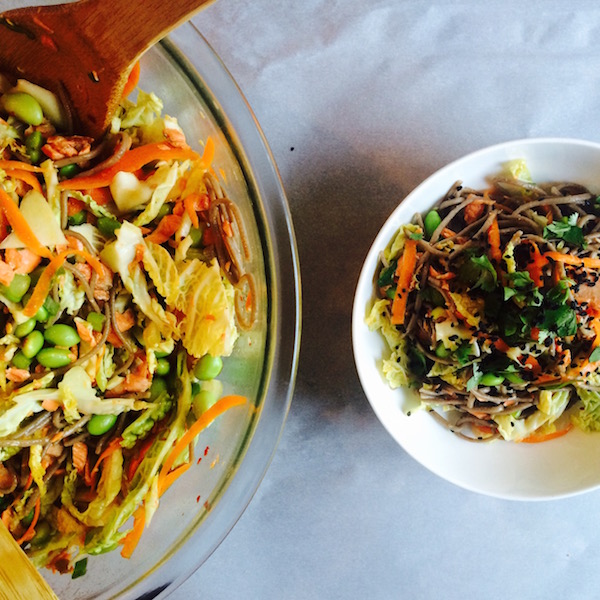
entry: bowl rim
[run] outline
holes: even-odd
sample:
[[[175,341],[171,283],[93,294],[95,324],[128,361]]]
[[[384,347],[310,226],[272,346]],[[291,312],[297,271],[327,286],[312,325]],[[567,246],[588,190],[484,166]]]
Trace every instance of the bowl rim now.
[[[352,310],[352,343],[355,366],[363,390],[376,416],[387,431],[403,450],[422,466],[439,477],[461,488],[484,495],[500,499],[526,501],[543,501],[571,497],[592,491],[600,487],[600,477],[592,485],[583,485],[579,488],[555,492],[526,494],[509,490],[502,491],[485,489],[478,485],[470,484],[461,478],[450,476],[443,470],[424,463],[422,459],[399,438],[388,415],[384,411],[370,379],[373,375],[373,368],[367,369],[361,360],[363,344],[368,333],[379,333],[369,331],[364,321],[367,308],[366,298],[373,298],[372,292],[368,297],[366,290],[373,288],[376,265],[379,252],[388,245],[395,230],[403,223],[408,222],[416,210],[425,210],[436,201],[437,197],[431,197],[429,203],[422,202],[420,206],[415,205],[421,195],[435,182],[447,180],[448,188],[456,179],[450,181],[450,174],[463,164],[493,156],[506,151],[523,150],[539,147],[570,149],[579,148],[595,153],[600,164],[600,143],[573,137],[533,137],[510,140],[482,147],[453,160],[431,173],[403,197],[385,220],[368,250],[361,268],[356,287]],[[583,432],[572,431],[569,436],[587,435]],[[407,210],[415,204],[412,214],[406,219]],[[485,178],[494,174],[488,165]],[[465,442],[475,449],[482,445]],[[477,178],[485,167],[477,167]],[[597,180],[600,192],[600,168]],[[378,357],[369,355],[374,362]],[[466,171],[464,179],[469,179]]]

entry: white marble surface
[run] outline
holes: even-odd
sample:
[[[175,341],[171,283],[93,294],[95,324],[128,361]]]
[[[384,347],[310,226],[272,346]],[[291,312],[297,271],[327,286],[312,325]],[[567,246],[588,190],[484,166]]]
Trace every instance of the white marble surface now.
[[[600,492],[558,501],[527,503],[496,500],[459,489],[426,471],[398,447],[377,421],[358,383],[351,350],[350,319],[352,297],[360,265],[375,235],[391,210],[419,181],[450,160],[489,144],[522,137],[563,136],[600,140],[600,6],[592,1],[432,0],[306,0],[300,3],[289,0],[220,0],[193,19],[234,76],[254,110],[273,151],[287,191],[296,230],[303,281],[303,338],[295,397],[279,449],[261,487],[242,518],[210,559],[169,597],[175,600],[334,599],[597,598],[600,593]]]

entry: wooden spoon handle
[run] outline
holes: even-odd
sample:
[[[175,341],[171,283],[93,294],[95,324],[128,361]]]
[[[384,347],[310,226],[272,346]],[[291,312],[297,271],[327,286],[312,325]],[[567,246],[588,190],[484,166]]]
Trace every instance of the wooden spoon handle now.
[[[58,598],[15,541],[5,525],[0,520],[0,599],[5,600],[58,600]]]

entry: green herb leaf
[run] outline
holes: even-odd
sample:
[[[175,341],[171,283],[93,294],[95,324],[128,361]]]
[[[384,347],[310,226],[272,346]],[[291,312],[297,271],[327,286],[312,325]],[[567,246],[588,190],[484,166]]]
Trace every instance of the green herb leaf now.
[[[544,317],[540,329],[544,329],[554,333],[560,337],[566,337],[574,335],[577,331],[577,321],[575,311],[565,304],[555,309],[549,309],[544,312]]]
[[[72,574],[72,580],[82,576],[86,574],[87,568],[87,557],[75,562],[74,568]]]
[[[589,362],[596,362],[596,361],[600,360],[600,347],[596,347],[591,353],[589,358]]]
[[[410,232],[408,235],[409,238],[413,240],[420,240],[424,237],[422,232]]]
[[[576,225],[578,216],[576,212],[568,217],[564,217],[559,221],[555,221],[549,224],[544,228],[543,235],[544,239],[562,239],[571,244],[585,248],[586,245],[584,239],[583,230]]]
[[[481,372],[479,368],[478,363],[473,363],[473,374],[471,378],[467,381],[466,388],[467,391],[470,391],[477,387],[482,376],[483,376],[483,372]]]
[[[477,279],[472,288],[481,288],[483,291],[490,292],[494,290],[497,284],[497,274],[495,269],[486,254],[478,257],[474,256],[470,257],[471,262],[479,268],[479,273]]]

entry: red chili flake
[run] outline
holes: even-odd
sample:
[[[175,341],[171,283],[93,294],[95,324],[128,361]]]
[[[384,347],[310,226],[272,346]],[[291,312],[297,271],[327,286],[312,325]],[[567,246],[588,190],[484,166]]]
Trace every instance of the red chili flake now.
[[[198,504],[201,498],[201,495],[198,495],[196,499],[196,501]]]
[[[205,450],[204,451],[204,455],[205,457],[208,453],[210,448],[208,447],[210,446],[206,446]]]
[[[205,501],[203,505],[206,510],[210,510],[211,508],[211,504],[207,501]]]
[[[200,464],[201,460],[202,462],[202,457],[201,457],[197,460],[197,464]]]

